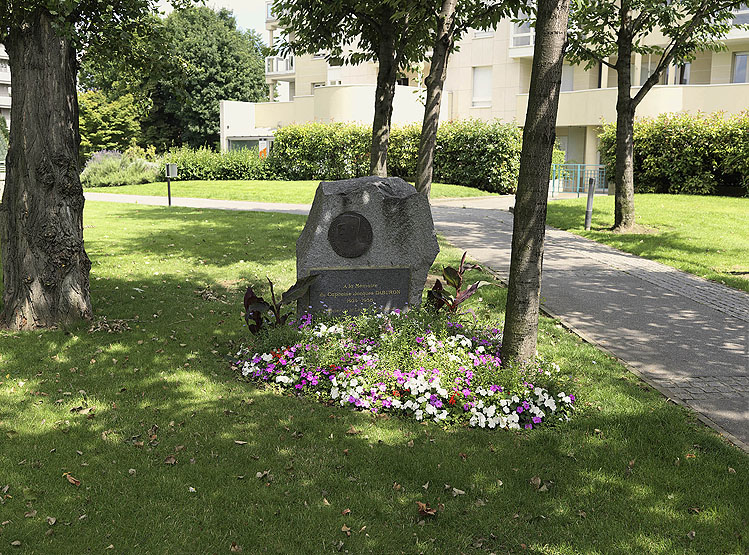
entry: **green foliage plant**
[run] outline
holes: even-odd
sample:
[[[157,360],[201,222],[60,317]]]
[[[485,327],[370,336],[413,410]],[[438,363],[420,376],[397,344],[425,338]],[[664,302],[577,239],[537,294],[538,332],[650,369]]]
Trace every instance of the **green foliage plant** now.
[[[468,268],[465,263],[467,252],[464,252],[459,265],[458,270],[451,266],[444,266],[442,273],[445,284],[456,290],[454,295],[449,294],[439,279],[437,279],[434,285],[427,293],[427,305],[436,312],[443,308],[450,313],[457,313],[459,306],[466,301],[477,292],[479,288],[487,282],[477,281],[463,290],[463,280],[465,272]]]
[[[654,118],[644,118],[636,121],[634,127],[634,166],[633,171],[635,192],[707,195],[728,191],[749,193],[749,111],[729,116],[721,112],[710,114],[691,114],[682,112],[662,114]],[[600,137],[601,160],[610,176],[614,168],[616,155],[615,151],[616,127],[613,123],[605,124]]]
[[[135,185],[154,182],[160,172],[161,165],[154,162],[150,162],[142,158],[138,158],[123,154],[117,151],[101,151],[94,154],[89,160],[80,176],[81,182],[84,187],[105,187]]]
[[[123,151],[136,143],[141,131],[138,110],[135,104],[134,98],[130,93],[109,101],[102,91],[95,90],[78,93],[79,111],[79,129],[81,137],[79,152],[81,162],[85,163],[95,152],[106,150],[114,150]]]
[[[274,289],[274,285],[270,278],[266,278],[270,286],[271,300],[270,304],[255,293],[251,285],[247,289],[244,296],[245,320],[249,330],[254,334],[258,333],[266,324],[276,328],[286,324],[292,313],[288,312],[282,313],[283,305],[288,305],[299,300],[306,294],[310,287],[319,276],[314,274],[299,280],[277,299]]]

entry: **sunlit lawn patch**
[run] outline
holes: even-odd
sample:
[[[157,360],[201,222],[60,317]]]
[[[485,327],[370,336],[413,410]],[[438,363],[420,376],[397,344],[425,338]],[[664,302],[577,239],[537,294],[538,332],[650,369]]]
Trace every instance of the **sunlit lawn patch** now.
[[[594,198],[592,231],[584,231],[585,198],[550,201],[548,206],[547,223],[551,225],[617,248],[744,291],[749,291],[749,198],[735,198],[710,196],[651,194],[636,194],[635,201],[637,223],[647,228],[645,233],[619,234],[608,230],[613,224],[613,196]]]

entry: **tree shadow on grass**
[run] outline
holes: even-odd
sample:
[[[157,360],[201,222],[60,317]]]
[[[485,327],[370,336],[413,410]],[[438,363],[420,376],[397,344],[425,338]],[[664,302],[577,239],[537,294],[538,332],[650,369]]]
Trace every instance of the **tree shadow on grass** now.
[[[274,393],[237,380],[227,358],[245,337],[239,312],[241,290],[217,288],[218,299],[207,300],[195,292],[197,282],[215,284],[218,276],[240,280],[240,272],[230,266],[244,256],[239,245],[211,257],[187,235],[175,232],[172,242],[191,260],[206,259],[186,280],[182,273],[113,272],[113,261],[95,268],[92,290],[97,315],[113,325],[118,318],[131,329],[117,333],[88,332],[88,325],[53,331],[0,333],[0,489],[8,485],[0,510],[0,544],[18,539],[29,551],[60,553],[114,549],[145,553],[226,552],[234,541],[247,552],[306,553],[349,551],[450,553],[455,552],[743,552],[749,548],[744,534],[749,505],[743,489],[749,469],[748,457],[726,445],[681,410],[643,388],[619,366],[584,344],[572,346],[564,368],[579,369],[580,412],[572,422],[552,428],[519,433],[461,429],[448,430],[396,418],[383,418]],[[146,240],[126,236],[110,242],[95,236],[89,247],[94,263],[111,244],[126,265],[136,251],[161,256],[169,243],[149,247]],[[439,509],[434,518],[418,515],[417,500]],[[538,475],[549,491],[536,491],[530,480]],[[486,301],[501,304],[505,291],[497,289]],[[65,472],[81,481],[79,488],[69,483]],[[44,520],[47,515],[59,520],[53,528]],[[225,235],[237,229],[227,223]],[[171,217],[158,225],[170,227]]]
[[[10,496],[0,509],[9,521],[1,539],[19,539],[28,548],[54,554],[71,548],[104,549],[108,545],[145,552],[198,552],[227,549],[234,541],[248,552],[328,552],[343,547],[356,552],[533,552],[564,551],[614,553],[655,552],[727,553],[749,549],[745,534],[749,503],[742,489],[749,467],[748,457],[727,446],[684,413],[633,382],[608,368],[597,375],[619,405],[583,408],[574,421],[551,428],[522,433],[460,429],[444,431],[433,425],[377,416],[272,393],[235,380],[226,363],[202,349],[185,369],[179,346],[137,345],[134,332],[123,332],[108,346],[96,332],[1,335],[4,371],[27,384],[11,394],[4,390],[0,414],[4,446],[0,458]],[[439,509],[435,518],[418,516],[417,500]],[[51,537],[44,516],[55,516],[59,521]],[[96,406],[92,416],[70,411],[80,406]],[[537,491],[530,481],[537,475],[547,491]],[[81,481],[79,488],[67,482],[65,471]],[[90,350],[98,360],[82,368]],[[340,530],[345,525],[353,531],[350,538]],[[35,509],[37,517],[22,517]],[[172,455],[177,464],[165,464]]]

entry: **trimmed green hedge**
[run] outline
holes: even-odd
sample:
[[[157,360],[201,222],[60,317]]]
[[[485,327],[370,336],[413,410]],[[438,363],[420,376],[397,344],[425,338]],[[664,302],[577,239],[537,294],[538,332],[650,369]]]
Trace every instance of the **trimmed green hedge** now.
[[[158,160],[162,168],[157,179],[164,181],[163,168],[164,163],[177,163],[180,180],[337,180],[369,175],[369,157],[371,141],[371,128],[365,125],[346,123],[309,123],[301,125],[290,125],[276,130],[272,152],[267,159],[260,159],[256,148],[219,153],[205,147],[195,149],[184,147],[172,149]],[[433,176],[435,182],[467,186],[498,193],[514,193],[516,189],[522,141],[522,130],[515,125],[497,121],[464,120],[442,124],[438,131]],[[417,124],[392,127],[387,161],[389,174],[413,181],[415,177],[421,126]],[[554,160],[558,162],[563,153],[556,149]],[[139,154],[149,159],[150,153]]]
[[[696,194],[701,195],[735,193],[744,192],[749,195],[749,112],[727,117],[723,113],[707,114],[670,113],[635,121],[634,131],[634,175],[635,193],[649,193]],[[615,124],[606,124],[600,138],[601,159],[609,175],[615,176]]]
[[[463,120],[441,124],[438,132],[433,175],[434,181],[473,187],[492,192],[503,193],[515,192],[523,132],[515,125],[495,121]],[[371,128],[362,125],[339,123],[329,124],[312,123],[283,127],[276,132],[273,150],[269,162],[275,179],[291,180],[342,179],[368,175]],[[420,125],[412,124],[391,129],[388,157],[388,173],[412,181],[416,173]]]

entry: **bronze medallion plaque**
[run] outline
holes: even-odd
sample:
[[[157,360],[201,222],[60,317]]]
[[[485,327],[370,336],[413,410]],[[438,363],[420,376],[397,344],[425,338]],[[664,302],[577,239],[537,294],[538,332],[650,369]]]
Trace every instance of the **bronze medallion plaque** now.
[[[335,253],[344,258],[356,258],[361,256],[367,252],[372,243],[373,237],[371,225],[367,219],[361,214],[349,211],[339,215],[334,219],[329,228],[328,235],[328,240]]]

